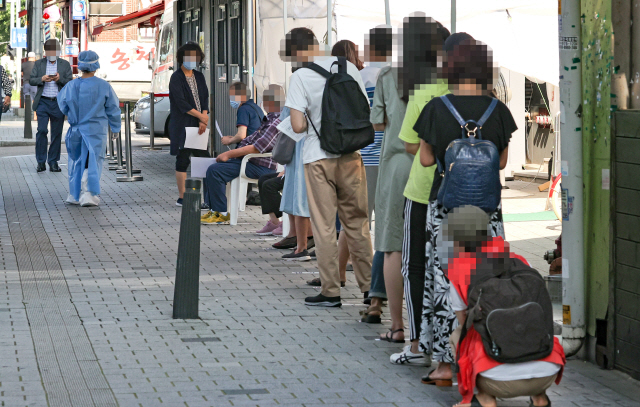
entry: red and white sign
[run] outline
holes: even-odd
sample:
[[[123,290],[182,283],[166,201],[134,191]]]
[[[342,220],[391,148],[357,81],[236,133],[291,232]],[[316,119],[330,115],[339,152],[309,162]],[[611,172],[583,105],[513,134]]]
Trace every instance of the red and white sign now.
[[[99,76],[108,81],[151,82],[152,72],[148,65],[149,55],[155,53],[155,45],[151,43],[143,43],[131,42],[123,43],[89,42],[88,48],[96,52],[100,58],[100,65]]]

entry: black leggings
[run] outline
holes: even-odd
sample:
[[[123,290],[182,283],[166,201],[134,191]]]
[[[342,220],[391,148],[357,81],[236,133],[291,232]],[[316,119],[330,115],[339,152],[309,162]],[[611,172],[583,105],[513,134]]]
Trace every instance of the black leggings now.
[[[426,264],[425,260],[426,250],[426,228],[428,205],[423,204],[407,199],[405,200],[404,221],[404,233],[402,255],[402,272],[404,279],[404,287],[409,323],[411,341],[419,339],[421,330],[423,300],[425,288],[425,280]]]
[[[281,192],[284,186],[284,177],[278,177],[278,173],[272,173],[263,175],[259,178],[258,183],[259,190],[262,209],[262,213],[265,214],[274,213],[278,218],[282,217],[282,213],[280,210],[281,198]]]

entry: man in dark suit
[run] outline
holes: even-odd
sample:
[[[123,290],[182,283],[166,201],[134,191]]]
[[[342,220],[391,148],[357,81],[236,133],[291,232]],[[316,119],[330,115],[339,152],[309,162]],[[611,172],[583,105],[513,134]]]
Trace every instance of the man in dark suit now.
[[[38,60],[34,64],[29,81],[30,85],[38,87],[33,103],[33,109],[37,113],[38,125],[36,140],[36,146],[37,172],[46,171],[45,161],[49,163],[49,169],[53,172],[61,172],[58,163],[60,157],[61,139],[64,122],[64,114],[59,110],[57,99],[58,92],[69,82],[73,79],[71,67],[67,61],[58,57],[62,51],[57,40],[51,39],[44,43],[45,58]],[[48,153],[47,154],[48,128],[49,122],[51,122],[51,140]]]

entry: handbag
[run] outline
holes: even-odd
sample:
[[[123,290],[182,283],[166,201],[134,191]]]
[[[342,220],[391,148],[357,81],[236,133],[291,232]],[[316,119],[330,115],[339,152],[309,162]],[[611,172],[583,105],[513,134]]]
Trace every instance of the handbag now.
[[[278,137],[274,145],[272,152],[272,160],[282,165],[289,164],[293,159],[295,151],[296,141],[291,138],[283,133],[279,133]]]

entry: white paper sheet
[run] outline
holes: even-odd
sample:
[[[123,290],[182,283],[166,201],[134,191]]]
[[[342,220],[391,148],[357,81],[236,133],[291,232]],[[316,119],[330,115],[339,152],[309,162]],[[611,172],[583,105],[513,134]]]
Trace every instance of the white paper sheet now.
[[[302,133],[297,133],[293,131],[290,117],[287,117],[286,119],[279,124],[278,123],[277,129],[281,132],[285,134],[297,142],[301,140],[305,137],[307,133],[306,132]]]
[[[207,150],[209,138],[209,129],[206,129],[202,134],[198,134],[199,128],[197,127],[185,127],[186,135],[184,148],[188,148],[202,150]]]
[[[216,129],[218,134],[220,138],[223,138],[223,135],[221,131],[218,123],[216,119],[215,123]]]
[[[191,177],[196,178],[205,178],[208,167],[216,162],[216,158],[200,157],[191,157]]]

